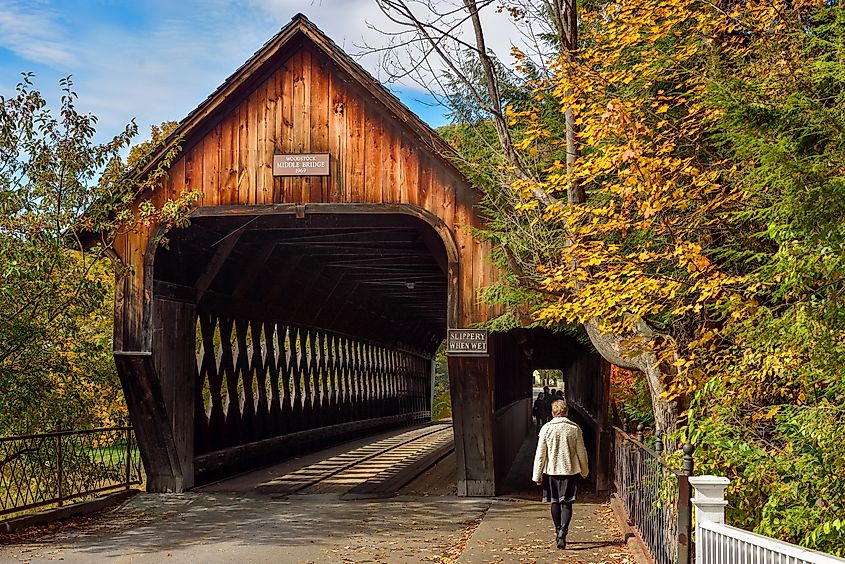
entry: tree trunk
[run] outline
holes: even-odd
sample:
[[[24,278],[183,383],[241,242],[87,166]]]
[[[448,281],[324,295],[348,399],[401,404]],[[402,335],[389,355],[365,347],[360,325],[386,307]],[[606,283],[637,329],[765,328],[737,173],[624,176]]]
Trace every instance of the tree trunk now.
[[[598,320],[594,319],[583,324],[594,347],[607,361],[623,368],[640,371],[645,375],[651,398],[656,428],[668,435],[674,432],[677,428],[677,423],[680,412],[679,402],[666,399],[663,394],[666,390],[665,383],[671,376],[662,370],[656,355],[652,352],[643,352],[635,356],[626,351],[620,336],[601,332],[598,328]],[[647,338],[653,338],[658,336],[641,320],[636,325],[638,335]],[[667,451],[674,448],[671,444],[671,439],[665,439]],[[672,343],[671,339],[664,337],[667,342]]]

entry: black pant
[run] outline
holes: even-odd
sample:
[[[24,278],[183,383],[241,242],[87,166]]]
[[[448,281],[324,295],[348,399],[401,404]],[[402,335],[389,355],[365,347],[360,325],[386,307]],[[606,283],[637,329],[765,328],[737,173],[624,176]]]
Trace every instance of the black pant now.
[[[577,475],[545,475],[543,481],[543,500],[551,503],[551,512],[554,523],[557,530],[561,530],[565,538],[572,516],[572,504],[576,497],[578,477]]]
[[[569,525],[572,517],[572,502],[560,501],[562,502],[551,502],[551,513],[554,523],[556,531],[563,531],[562,535],[565,538],[568,532]]]

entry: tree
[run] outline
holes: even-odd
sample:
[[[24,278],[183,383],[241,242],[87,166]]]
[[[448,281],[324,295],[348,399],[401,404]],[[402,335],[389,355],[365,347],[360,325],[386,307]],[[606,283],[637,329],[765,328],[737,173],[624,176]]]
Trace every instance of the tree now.
[[[163,221],[167,224],[183,224],[195,196],[188,194],[157,209],[149,206],[133,208],[129,206],[136,191],[155,188],[166,168],[162,165],[149,181],[138,183],[120,156],[138,130],[133,122],[106,143],[94,142],[96,117],[79,113],[70,78],[62,80],[62,98],[56,116],[33,84],[31,74],[25,74],[13,97],[0,97],[0,320],[0,433],[5,434],[87,425],[95,421],[106,422],[116,413],[97,413],[100,408],[120,414],[121,397],[115,378],[110,342],[112,277],[116,264],[109,259],[114,236],[140,222]],[[86,234],[98,233],[94,244],[82,244]]]
[[[592,289],[583,285],[582,274],[592,266],[574,254],[559,268],[559,250],[578,247],[573,223],[557,220],[562,210],[582,208],[587,200],[585,186],[591,179],[576,170],[579,148],[574,90],[577,85],[562,84],[559,70],[577,66],[578,31],[576,2],[570,0],[535,3],[512,2],[504,5],[515,18],[527,22],[527,34],[539,43],[546,38],[547,52],[537,51],[534,58],[517,51],[517,63],[524,76],[523,88],[530,89],[538,103],[521,108],[507,105],[502,98],[502,68],[488,50],[479,10],[490,7],[493,2],[467,0],[444,9],[429,1],[379,0],[381,10],[406,31],[392,35],[387,54],[404,47],[408,56],[403,60],[388,54],[383,61],[393,77],[416,76],[423,82],[419,69],[435,69],[431,59],[437,57],[447,70],[448,82],[436,82],[434,86],[457,85],[469,95],[496,133],[496,180],[486,202],[494,219],[488,235],[500,245],[502,263],[507,265],[514,283],[542,295],[570,303],[594,304]],[[586,307],[580,315],[556,315],[554,308],[546,308],[541,318],[557,322],[576,321],[582,324],[594,347],[612,364],[641,371],[647,376],[658,425],[669,432],[675,429],[681,411],[676,399],[665,394],[675,369],[671,362],[677,358],[677,340],[652,322],[638,306],[615,298],[608,308]],[[564,119],[564,142],[562,146],[553,136],[561,114]],[[472,41],[465,41],[457,31],[466,24],[471,29]],[[573,284],[550,284],[558,278]],[[473,74],[466,70],[481,69]]]
[[[837,434],[845,420],[845,284],[844,175],[845,147],[845,23],[841,4],[810,1],[785,4],[774,2],[689,3],[672,0],[617,0],[588,6],[581,14],[577,56],[561,50],[546,72],[534,72],[531,54],[516,53],[532,103],[506,106],[505,117],[517,160],[502,149],[487,163],[501,175],[485,174],[496,193],[491,235],[501,242],[510,282],[527,291],[537,318],[552,323],[583,323],[597,349],[614,364],[641,369],[647,377],[657,425],[670,432],[680,421],[676,439],[696,443],[699,471],[729,475],[732,522],[782,539],[845,554],[845,480],[837,470],[845,465]],[[435,18],[432,23],[394,7],[425,42],[435,31],[453,29]],[[559,123],[568,110],[573,114],[578,153],[573,162],[559,157],[567,145]],[[517,14],[554,23],[546,14],[513,7]],[[585,189],[584,202],[571,197],[573,186]],[[467,48],[462,55],[483,58],[478,49]]]

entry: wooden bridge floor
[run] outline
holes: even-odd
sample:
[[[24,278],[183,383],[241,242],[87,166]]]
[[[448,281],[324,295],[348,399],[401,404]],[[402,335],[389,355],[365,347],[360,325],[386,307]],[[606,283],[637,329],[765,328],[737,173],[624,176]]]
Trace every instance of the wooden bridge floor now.
[[[335,494],[347,499],[374,497],[391,497],[416,478],[425,476],[430,468],[454,451],[451,420],[376,434],[287,460],[275,465],[242,474],[194,489],[198,492],[271,495],[275,498],[292,495]],[[454,486],[454,464],[449,477]],[[452,492],[441,489],[433,495]],[[417,491],[423,496],[429,493]]]
[[[258,485],[255,491],[265,494],[311,494],[334,493],[344,494],[343,499],[358,497],[386,497],[394,495],[403,487],[454,450],[453,435],[451,421],[414,429],[367,444],[322,460]]]

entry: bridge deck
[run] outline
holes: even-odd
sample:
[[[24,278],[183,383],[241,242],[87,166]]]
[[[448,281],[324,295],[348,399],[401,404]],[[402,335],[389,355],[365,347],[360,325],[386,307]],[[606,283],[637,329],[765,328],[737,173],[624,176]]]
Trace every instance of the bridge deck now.
[[[451,421],[422,427],[384,438],[322,460],[258,485],[255,490],[259,493],[294,494],[341,493],[346,497],[350,495],[364,495],[379,497],[394,495],[402,487],[451,452],[454,448]]]
[[[193,489],[198,492],[272,495],[276,498],[292,495],[335,494],[347,499],[363,497],[391,497],[416,478],[427,473],[432,466],[449,455],[454,450],[451,423],[447,421],[380,433],[287,460],[275,465]],[[454,467],[449,476],[454,487]],[[437,493],[455,493],[453,488]]]

